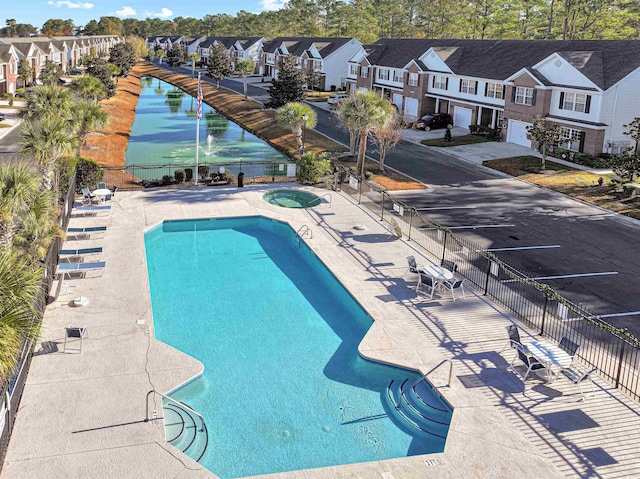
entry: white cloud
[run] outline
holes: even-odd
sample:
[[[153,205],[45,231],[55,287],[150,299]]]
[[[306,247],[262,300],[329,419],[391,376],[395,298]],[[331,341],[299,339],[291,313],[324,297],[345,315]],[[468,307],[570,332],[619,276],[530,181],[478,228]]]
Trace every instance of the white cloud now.
[[[284,7],[288,2],[288,0],[261,0],[260,3],[261,6],[263,11],[273,11],[278,10]]]
[[[130,6],[123,6],[122,9],[118,10],[115,12],[117,16],[121,17],[134,16],[136,15],[136,10],[135,10]]]
[[[66,6],[71,9],[90,9],[94,7],[94,4],[86,2],[85,3],[79,2],[73,2],[68,0],[54,1],[47,1],[48,5],[52,5],[58,8],[64,6]]]
[[[173,15],[173,11],[165,7],[158,12],[159,13],[154,13],[146,12],[148,17],[155,17],[165,19],[169,18]]]

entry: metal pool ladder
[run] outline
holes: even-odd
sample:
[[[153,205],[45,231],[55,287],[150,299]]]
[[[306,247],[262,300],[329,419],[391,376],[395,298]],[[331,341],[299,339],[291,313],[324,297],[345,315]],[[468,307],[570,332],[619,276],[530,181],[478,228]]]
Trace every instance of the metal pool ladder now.
[[[299,229],[296,233],[296,238],[298,245],[299,246],[300,246],[300,242],[303,237],[308,234],[311,239],[313,238],[312,230],[310,229],[308,225],[304,224]]]

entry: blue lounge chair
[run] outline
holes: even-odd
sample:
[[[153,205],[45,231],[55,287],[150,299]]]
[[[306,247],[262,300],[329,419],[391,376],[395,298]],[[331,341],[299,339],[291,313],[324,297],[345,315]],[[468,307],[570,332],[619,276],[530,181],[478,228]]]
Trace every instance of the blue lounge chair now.
[[[110,211],[111,207],[110,205],[98,205],[96,206],[79,206],[75,208],[75,211],[82,214],[84,216],[91,215],[95,215],[100,212],[106,212]]]
[[[76,273],[83,276],[90,271],[95,271],[104,269],[106,262],[90,262],[88,263],[65,263],[59,264],[57,269],[56,274],[64,276],[67,276],[73,273]]]
[[[73,236],[75,240],[76,239],[85,238],[90,238],[94,234],[98,234],[102,233],[103,234],[106,232],[107,228],[106,226],[100,226],[96,227],[86,227],[82,228],[76,227],[71,227],[67,229],[67,234],[68,234],[67,238],[70,239],[69,236]]]
[[[77,262],[84,261],[84,257],[94,255],[100,254],[102,251],[102,247],[93,247],[95,248],[72,249],[62,249],[57,252],[61,260],[65,259],[70,263],[72,259],[77,258]]]

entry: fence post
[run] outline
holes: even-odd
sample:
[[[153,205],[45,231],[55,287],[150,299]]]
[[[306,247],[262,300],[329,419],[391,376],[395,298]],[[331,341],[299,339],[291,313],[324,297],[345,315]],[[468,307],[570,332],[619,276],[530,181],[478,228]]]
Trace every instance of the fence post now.
[[[491,264],[492,262],[490,258],[487,258],[488,261],[487,266],[484,289],[483,295],[487,296],[488,291],[489,277],[490,279]]]
[[[445,229],[444,233],[443,248],[441,261],[445,259],[446,252],[446,248],[448,233]]]
[[[358,204],[361,204],[362,185],[363,181],[362,180],[362,178],[360,178],[358,183],[359,189],[358,187],[359,191],[358,200]]]
[[[413,217],[413,208],[410,208],[410,219],[409,224],[408,239],[410,242],[411,238],[411,234]]]
[[[381,220],[384,220],[385,202],[385,198],[386,196],[384,191],[381,191],[382,199],[381,216]]]
[[[618,388],[620,383],[620,380],[622,369],[626,340],[622,339],[622,345],[619,356],[618,360],[619,362],[616,376],[615,381],[615,387]],[[626,327],[625,330],[626,332]]]
[[[546,317],[548,302],[549,298],[547,293],[545,291],[544,296],[544,301],[542,317],[540,332],[539,334],[542,336],[544,332],[544,329]]]

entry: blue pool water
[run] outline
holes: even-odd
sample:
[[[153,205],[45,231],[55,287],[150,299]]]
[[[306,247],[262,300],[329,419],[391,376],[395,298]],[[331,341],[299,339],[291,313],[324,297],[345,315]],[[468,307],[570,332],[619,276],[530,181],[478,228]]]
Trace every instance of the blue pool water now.
[[[223,479],[440,452],[444,449],[444,439],[426,435],[401,424],[386,400],[388,382],[418,378],[413,372],[363,360],[356,349],[371,324],[370,318],[303,242],[299,248],[293,230],[287,225],[261,217],[166,222],[147,232],[145,239],[156,337],[205,363],[203,376],[171,395],[203,414],[208,425],[209,445],[201,463]]]
[[[150,77],[141,78],[141,89],[127,149],[125,166],[138,165],[163,165],[192,166],[195,160],[195,144],[197,103],[195,98],[170,84]],[[268,144],[218,113],[203,103],[204,116],[200,122],[200,148],[199,159],[200,163],[216,164],[227,164],[241,161],[246,162],[265,161],[274,159],[283,160],[287,158]],[[144,176],[143,172],[137,171],[138,176]]]

